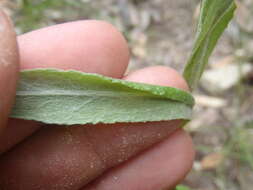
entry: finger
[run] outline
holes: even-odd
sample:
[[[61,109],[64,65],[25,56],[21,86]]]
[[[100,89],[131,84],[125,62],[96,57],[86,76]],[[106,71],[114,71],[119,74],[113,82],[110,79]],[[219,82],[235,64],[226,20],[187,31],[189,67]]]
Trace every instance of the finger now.
[[[116,125],[107,126],[103,125],[91,126],[75,126],[71,127],[55,126],[44,127],[32,136],[21,143],[15,146],[12,150],[7,152],[0,157],[0,187],[10,190],[23,189],[45,189],[49,190],[54,189],[77,190],[87,184],[92,180],[99,176],[108,169],[119,164],[151,145],[155,142],[161,140],[176,128],[171,124],[152,123],[154,124]],[[161,134],[157,133],[158,129]]]
[[[150,123],[128,124],[101,125],[91,126],[77,126],[65,128],[59,127],[50,127],[42,129],[26,141],[18,146],[10,152],[6,153],[0,160],[0,185],[13,189],[20,187],[27,189],[31,189],[37,185],[45,189],[53,189],[57,187],[60,189],[73,190],[78,189],[85,185],[100,175],[108,169],[117,165],[165,138],[179,126],[180,121],[171,121],[169,122],[156,122]],[[149,78],[154,75],[160,78],[162,75],[171,76],[176,81],[183,81],[179,75],[174,71],[165,67],[159,69],[151,67],[142,71],[145,73],[145,78]]]
[[[90,21],[81,21],[57,25],[31,32],[19,37],[19,41],[21,58],[21,69],[47,68],[70,69],[93,73],[98,73],[107,76],[118,78],[122,77],[129,62],[129,53],[126,41],[122,35],[111,25],[102,21],[88,20]]]
[[[0,10],[0,134],[6,124],[8,116],[11,110],[11,107],[13,103],[15,95],[16,83],[18,75],[18,52],[16,40],[16,35],[10,21],[4,13]]]
[[[163,66],[155,66],[151,67],[147,67],[143,69],[135,71],[124,77],[125,80],[136,82],[152,84],[157,85],[165,86],[169,86],[179,88],[185,90],[189,90],[188,86],[184,79],[179,75],[177,71],[171,68]]]
[[[3,130],[3,134],[1,138],[0,139],[0,155],[6,151],[10,149],[19,142],[20,142],[29,135],[31,135],[41,127],[45,124],[37,122],[34,121],[30,121],[17,119],[9,119],[8,124],[7,122],[7,127]]]
[[[191,169],[194,157],[194,153],[192,141],[190,137],[182,130],[178,130],[173,133],[166,139],[162,142],[152,147],[146,151],[123,164],[107,172],[102,176],[81,190],[119,190],[117,189],[126,190],[138,190],[143,189],[147,190],[162,189],[171,189],[183,179],[187,173]]]
[[[129,54],[127,44],[122,35],[110,24],[100,21],[81,21],[58,25],[31,32],[23,35],[18,38],[18,42],[20,47],[21,69],[49,68],[68,69],[73,69],[85,72],[93,72],[117,78],[121,77],[125,71],[129,61]],[[8,128],[4,133],[3,138],[0,138],[0,153],[8,150],[16,144],[32,134],[41,126],[39,123],[35,122],[19,120],[9,121]],[[20,133],[20,126],[28,127]]]

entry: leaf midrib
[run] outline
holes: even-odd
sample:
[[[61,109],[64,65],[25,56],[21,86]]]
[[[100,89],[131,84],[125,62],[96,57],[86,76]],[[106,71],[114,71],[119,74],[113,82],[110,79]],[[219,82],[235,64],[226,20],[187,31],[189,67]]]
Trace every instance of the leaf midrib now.
[[[156,98],[160,98],[160,97],[155,95],[138,93],[123,92],[111,93],[110,91],[106,91],[88,90],[48,90],[44,90],[42,91],[17,91],[16,95],[19,96],[88,96],[95,97],[93,96],[116,97],[129,97],[127,96],[136,97],[143,97]]]

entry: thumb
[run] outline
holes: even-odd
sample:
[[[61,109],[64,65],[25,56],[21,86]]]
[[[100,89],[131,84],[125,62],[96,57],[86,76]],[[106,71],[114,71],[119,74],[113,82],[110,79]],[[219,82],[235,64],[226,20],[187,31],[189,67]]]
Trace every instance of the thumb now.
[[[11,107],[14,101],[16,84],[18,75],[18,51],[16,39],[16,35],[8,17],[0,10],[0,134],[6,124],[8,116],[11,110]]]

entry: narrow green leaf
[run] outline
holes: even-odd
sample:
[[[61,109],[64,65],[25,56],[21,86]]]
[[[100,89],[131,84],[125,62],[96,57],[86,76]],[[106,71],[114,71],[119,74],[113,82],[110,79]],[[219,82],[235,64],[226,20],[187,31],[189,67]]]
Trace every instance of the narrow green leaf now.
[[[184,71],[184,76],[190,87],[192,90],[196,86],[208,62],[208,60],[218,40],[232,18],[234,11],[236,7],[234,0],[202,0],[201,6],[200,17],[197,32],[196,39],[192,53],[186,67]]]
[[[95,74],[91,74],[74,71],[66,71],[50,69],[38,69],[36,70],[29,70],[21,72],[21,77],[17,91],[16,98],[16,103],[12,111],[12,117],[33,120],[41,121],[45,123],[71,125],[75,124],[128,122],[140,122],[182,119],[189,120],[191,117],[192,107],[194,103],[194,99],[189,93],[175,88],[151,85],[129,82],[117,79],[110,78]]]

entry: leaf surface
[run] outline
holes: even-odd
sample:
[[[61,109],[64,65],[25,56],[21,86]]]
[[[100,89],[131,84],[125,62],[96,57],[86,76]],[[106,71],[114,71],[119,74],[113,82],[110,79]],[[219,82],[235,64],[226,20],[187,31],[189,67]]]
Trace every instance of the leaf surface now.
[[[12,111],[12,117],[33,120],[41,121],[45,123],[71,125],[75,124],[128,122],[138,122],[183,119],[188,120],[191,116],[191,112],[194,101],[193,97],[189,93],[175,88],[150,85],[125,81],[102,76],[101,75],[84,73],[76,71],[68,71],[49,69],[38,69],[36,70],[29,70],[21,72],[21,77],[16,97],[16,103]]]
[[[198,25],[196,38],[193,50],[184,72],[184,76],[190,88],[193,89],[195,88],[208,62],[208,60],[213,50],[216,45],[218,40],[230,21],[233,17],[233,14],[236,7],[234,0],[202,0],[201,4],[201,8],[199,21]]]

